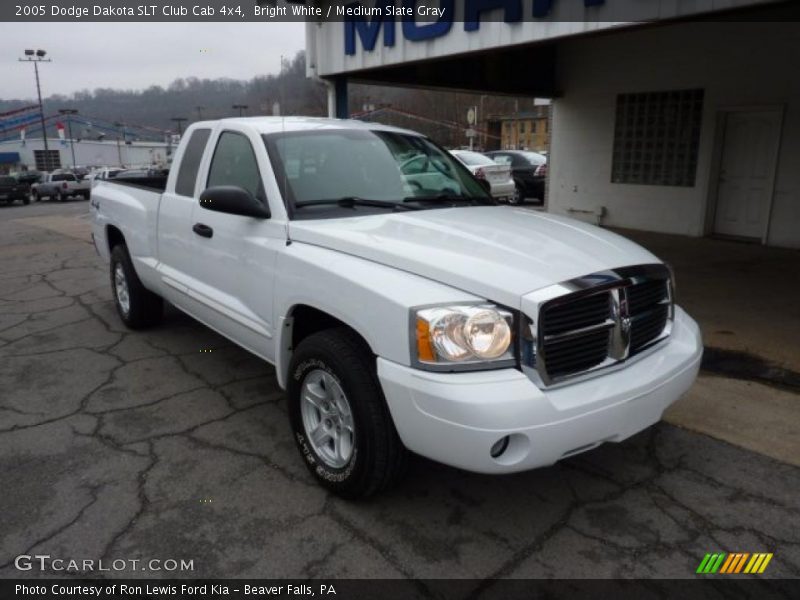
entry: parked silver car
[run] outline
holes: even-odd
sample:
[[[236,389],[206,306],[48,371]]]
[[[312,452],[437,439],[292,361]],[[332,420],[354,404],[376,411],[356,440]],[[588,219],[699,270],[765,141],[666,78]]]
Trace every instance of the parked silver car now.
[[[489,185],[491,195],[495,198],[511,201],[515,198],[515,183],[511,173],[511,166],[498,164],[487,156],[478,152],[463,150],[450,150],[451,154],[466,166],[477,179],[486,181]]]

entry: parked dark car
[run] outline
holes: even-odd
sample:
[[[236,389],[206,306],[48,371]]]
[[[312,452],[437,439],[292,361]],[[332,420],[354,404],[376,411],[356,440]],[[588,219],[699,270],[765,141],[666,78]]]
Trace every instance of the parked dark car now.
[[[0,202],[11,204],[16,200],[20,200],[25,204],[30,204],[30,188],[28,184],[22,183],[14,176],[0,176]]]
[[[544,155],[534,152],[526,151],[503,150],[484,153],[500,164],[511,165],[512,175],[516,184],[518,196],[511,201],[522,202],[532,197],[537,203],[542,203],[544,199],[545,182],[547,169],[547,159]]]

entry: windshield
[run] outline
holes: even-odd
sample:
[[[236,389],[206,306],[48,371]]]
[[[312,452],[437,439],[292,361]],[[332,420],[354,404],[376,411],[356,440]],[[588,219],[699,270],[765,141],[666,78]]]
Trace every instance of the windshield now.
[[[0,177],[0,185],[15,185],[17,180],[12,177]]]
[[[364,203],[354,203],[352,199],[372,201],[369,210],[415,207],[452,206],[455,200],[488,203],[492,201],[479,182],[451,155],[423,137],[387,131],[344,129],[340,130],[308,131],[269,134],[264,137],[281,191],[290,204],[290,212],[299,218],[311,218],[298,209],[313,208],[314,218],[323,217],[318,208],[344,207],[352,212],[354,205],[365,211]]]

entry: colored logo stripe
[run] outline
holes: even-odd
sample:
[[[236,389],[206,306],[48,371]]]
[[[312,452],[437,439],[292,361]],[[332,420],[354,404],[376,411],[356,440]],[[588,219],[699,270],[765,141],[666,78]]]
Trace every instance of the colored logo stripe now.
[[[697,574],[714,574],[718,572],[722,574],[737,574],[741,573],[754,574],[760,574],[764,572],[767,566],[773,557],[773,553],[707,553],[696,570]]]
[[[740,572],[744,565],[745,560],[749,557],[749,553],[732,553],[722,566],[720,573],[731,574]]]
[[[744,573],[763,573],[771,559],[772,559],[773,553],[755,553],[752,557],[744,571]]]
[[[716,573],[725,557],[727,553],[714,553],[712,554],[706,554],[696,572],[699,573]]]

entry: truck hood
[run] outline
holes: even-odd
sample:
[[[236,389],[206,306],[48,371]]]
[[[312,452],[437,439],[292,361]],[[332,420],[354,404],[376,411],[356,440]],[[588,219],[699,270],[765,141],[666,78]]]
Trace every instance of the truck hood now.
[[[302,242],[346,253],[425,277],[510,307],[519,307],[522,295],[546,286],[605,269],[631,265],[661,262],[651,253],[634,243],[612,232],[571,219],[531,210],[504,206],[438,209],[321,220],[291,221],[290,236],[293,242]]]

